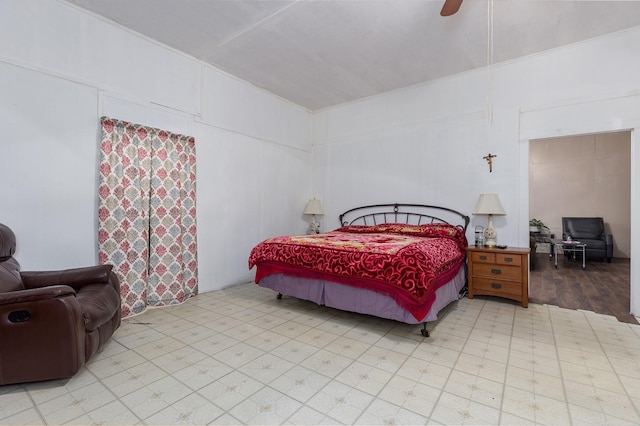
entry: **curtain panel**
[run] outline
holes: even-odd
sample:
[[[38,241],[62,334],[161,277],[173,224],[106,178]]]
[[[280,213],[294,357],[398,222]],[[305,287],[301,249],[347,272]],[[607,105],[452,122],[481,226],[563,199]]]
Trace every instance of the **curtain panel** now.
[[[103,116],[101,123],[98,223],[99,262],[113,264],[121,282],[122,316],[125,317],[143,312],[148,307],[157,307],[181,303],[198,292],[197,266],[196,211],[196,163],[195,138]]]

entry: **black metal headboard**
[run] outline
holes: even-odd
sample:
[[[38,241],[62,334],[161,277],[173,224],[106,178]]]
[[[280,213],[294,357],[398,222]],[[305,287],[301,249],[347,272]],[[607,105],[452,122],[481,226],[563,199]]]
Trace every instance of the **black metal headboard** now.
[[[343,226],[355,224],[368,225],[373,225],[387,223],[423,224],[436,223],[446,223],[461,227],[465,232],[470,221],[470,217],[455,210],[445,207],[417,204],[406,204],[396,203],[394,204],[382,204],[357,207],[346,211],[339,216],[340,224]]]

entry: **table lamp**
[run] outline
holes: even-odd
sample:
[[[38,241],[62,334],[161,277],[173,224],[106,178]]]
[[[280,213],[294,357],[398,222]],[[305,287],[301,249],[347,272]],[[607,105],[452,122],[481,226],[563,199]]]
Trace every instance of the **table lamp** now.
[[[484,229],[485,246],[490,247],[495,247],[496,243],[497,231],[493,228],[492,217],[494,215],[507,215],[501,203],[497,194],[482,193],[479,198],[476,206],[473,212],[474,215],[488,215],[488,226]]]
[[[318,234],[320,231],[320,223],[316,221],[316,215],[323,215],[324,211],[321,202],[317,198],[313,198],[308,201],[303,213],[308,215],[312,215],[313,218],[310,224],[310,228],[312,232]]]

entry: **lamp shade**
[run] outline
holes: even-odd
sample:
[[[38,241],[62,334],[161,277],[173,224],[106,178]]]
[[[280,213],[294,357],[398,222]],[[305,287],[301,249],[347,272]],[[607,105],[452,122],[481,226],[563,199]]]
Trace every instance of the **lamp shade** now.
[[[305,214],[312,215],[323,215],[324,211],[321,203],[319,199],[314,198],[309,200],[305,208],[303,213]]]
[[[506,212],[503,207],[501,203],[497,194],[488,193],[480,194],[477,204],[473,212],[474,215],[506,215]]]

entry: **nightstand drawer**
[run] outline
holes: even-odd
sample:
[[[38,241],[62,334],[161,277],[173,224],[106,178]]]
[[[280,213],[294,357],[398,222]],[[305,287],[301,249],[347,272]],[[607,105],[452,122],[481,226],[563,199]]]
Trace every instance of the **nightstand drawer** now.
[[[473,252],[471,254],[472,261],[476,263],[496,263],[496,257],[495,253]]]
[[[509,280],[521,282],[522,280],[522,269],[518,266],[511,266],[500,264],[473,263],[471,272],[474,277],[483,277],[502,280]]]
[[[522,257],[523,256],[510,254],[500,253],[496,253],[496,263],[501,264],[519,266],[521,265],[521,261]]]
[[[476,277],[474,280],[473,285],[476,292],[482,292],[482,294],[491,294],[500,295],[504,297],[520,297],[522,294],[522,284],[518,282],[497,280],[493,279]]]

